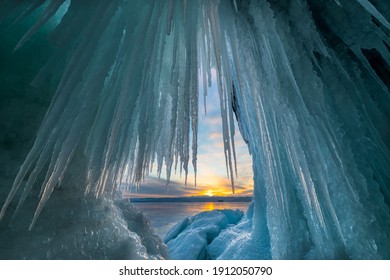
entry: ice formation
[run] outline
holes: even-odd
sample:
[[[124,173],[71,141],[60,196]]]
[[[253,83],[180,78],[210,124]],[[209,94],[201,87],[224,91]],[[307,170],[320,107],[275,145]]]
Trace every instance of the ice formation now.
[[[223,209],[225,210],[217,210],[202,212],[196,215],[186,218],[177,224],[168,231],[164,239],[164,241],[169,248],[169,256],[173,259],[186,259],[190,260],[199,259],[216,259],[209,250],[209,244],[225,230],[230,227],[237,224],[243,216],[242,210],[235,209],[237,210]],[[221,246],[215,246],[218,248]]]
[[[0,238],[4,247],[5,238],[22,257],[22,246],[28,246],[24,258],[34,258],[34,245],[51,252],[76,240],[57,233],[65,225],[71,225],[69,233],[84,227],[92,243],[86,238],[81,243],[88,247],[88,253],[73,256],[116,258],[118,254],[109,251],[117,240],[136,240],[137,235],[128,227],[125,213],[115,206],[113,196],[121,183],[139,184],[156,162],[160,174],[165,168],[167,179],[175,169],[186,174],[191,160],[196,172],[198,103],[207,96],[207,86],[211,81],[211,69],[216,68],[220,102],[226,166],[234,190],[235,159],[233,118],[237,118],[241,132],[253,157],[254,183],[253,215],[249,217],[251,228],[247,239],[239,239],[249,231],[240,223],[221,237],[242,248],[255,243],[257,258],[290,259],[332,259],[337,258],[370,259],[390,258],[390,174],[389,130],[390,104],[390,31],[389,26],[390,6],[388,1],[350,0],[325,1],[305,0],[224,0],[196,1],[176,0],[92,1],[64,0],[16,1],[6,0],[0,2],[0,15],[4,41],[2,57],[8,64],[2,80],[1,157],[2,173]],[[247,251],[227,249],[215,255],[222,258],[250,258]],[[142,253],[150,242],[137,239],[133,255],[148,257],[165,253]],[[108,219],[105,225],[91,222],[90,211]],[[23,237],[26,221],[31,221],[28,245]],[[104,254],[92,250],[96,244],[107,249]],[[99,212],[100,203],[107,204],[108,213]],[[92,237],[97,229],[102,240],[96,243]],[[79,220],[72,218],[71,211],[80,212]],[[1,249],[2,257],[16,257]],[[164,245],[153,241],[156,252]],[[53,258],[72,258],[70,253]]]

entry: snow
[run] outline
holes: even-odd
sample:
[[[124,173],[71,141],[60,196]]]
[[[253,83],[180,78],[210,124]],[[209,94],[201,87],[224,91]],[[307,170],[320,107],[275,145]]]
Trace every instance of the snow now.
[[[165,170],[168,182],[173,171],[183,172],[186,179],[190,161],[196,171],[199,86],[211,83],[211,69],[215,69],[221,110],[223,142],[227,173],[234,192],[235,158],[233,121],[236,117],[253,159],[254,185],[253,216],[229,229],[210,218],[214,226],[202,231],[191,230],[188,235],[177,235],[182,241],[200,240],[203,247],[193,248],[193,257],[208,255],[222,258],[323,259],[390,259],[390,216],[389,75],[390,56],[389,19],[389,1],[283,1],[279,0],[221,1],[98,1],[92,5],[79,1],[1,1],[0,15],[4,49],[4,60],[8,69],[2,70],[1,112],[2,186],[0,197],[2,202],[0,234],[21,251],[26,224],[30,223],[29,243],[39,247],[44,239],[76,217],[63,214],[79,210],[77,205],[82,205],[80,225],[70,227],[65,236],[58,233],[58,239],[49,251],[73,244],[69,236],[89,221],[88,209],[104,217],[99,203],[115,210],[114,198],[120,185],[140,185],[156,161],[159,174]],[[135,252],[125,256],[148,258],[134,232],[128,229],[120,211],[112,210],[111,222],[96,224],[105,252],[87,253],[90,258],[113,258],[119,255],[108,249],[116,244],[110,236],[136,246]],[[67,10],[53,31],[44,35],[41,27],[66,6]],[[217,242],[230,241],[224,252],[219,244],[204,250],[210,234]],[[72,251],[80,247],[71,245],[67,257],[83,255]],[[13,215],[18,227],[14,230],[7,226]],[[248,251],[251,243],[256,250],[252,256]],[[34,259],[34,249],[25,251]],[[204,100],[208,89],[203,87]]]

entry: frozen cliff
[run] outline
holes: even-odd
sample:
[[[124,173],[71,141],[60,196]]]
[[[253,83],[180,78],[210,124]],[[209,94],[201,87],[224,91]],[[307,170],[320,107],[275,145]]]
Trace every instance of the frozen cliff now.
[[[211,68],[216,69],[220,103],[226,165],[233,189],[235,172],[234,121],[235,117],[252,156],[255,188],[252,213],[219,237],[240,249],[218,247],[214,258],[331,259],[390,259],[390,143],[390,5],[388,1],[348,0],[323,1],[305,0],[146,1],[104,0],[90,1],[66,0],[14,1],[0,1],[1,37],[1,117],[0,121],[1,179],[0,199],[2,203],[0,233],[1,258],[166,258],[166,247],[145,227],[145,231],[137,231],[135,210],[115,200],[116,191],[121,184],[139,184],[155,163],[159,173],[165,171],[168,181],[174,169],[187,174],[189,163],[193,165],[196,173],[198,105],[207,106],[207,88],[211,81]],[[245,248],[256,248],[250,256]]]

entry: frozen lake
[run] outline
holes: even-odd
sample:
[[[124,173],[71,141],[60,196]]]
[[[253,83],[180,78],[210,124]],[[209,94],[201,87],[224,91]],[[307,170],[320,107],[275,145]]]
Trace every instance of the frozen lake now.
[[[151,223],[154,228],[156,233],[162,238],[171,227],[186,217],[194,215],[200,212],[221,209],[240,209],[245,212],[249,206],[249,202],[140,202],[133,202],[133,205],[145,213],[145,214],[151,221]]]

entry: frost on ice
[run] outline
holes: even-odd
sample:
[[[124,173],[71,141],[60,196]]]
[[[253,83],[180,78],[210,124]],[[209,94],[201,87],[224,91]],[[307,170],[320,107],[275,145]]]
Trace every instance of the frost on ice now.
[[[186,176],[191,163],[196,173],[197,151],[198,102],[207,99],[207,87],[211,82],[211,69],[216,69],[227,172],[234,191],[235,160],[233,119],[237,118],[241,132],[247,143],[253,159],[254,183],[253,215],[245,216],[251,227],[243,227],[244,220],[224,233],[225,238],[240,248],[256,247],[255,258],[292,259],[332,259],[337,258],[370,259],[390,258],[390,210],[389,94],[390,78],[389,1],[317,1],[311,0],[283,1],[279,0],[213,1],[146,1],[98,0],[91,4],[79,0],[0,1],[0,16],[3,42],[2,57],[8,71],[2,70],[1,116],[2,182],[0,197],[2,202],[0,232],[3,258],[73,258],[164,257],[164,245],[153,239],[153,233],[135,233],[126,218],[133,210],[125,211],[113,203],[117,190],[121,185],[140,184],[155,163],[159,174],[165,172],[169,182],[171,172],[178,171]],[[246,249],[236,250],[219,247],[218,258],[252,258]],[[118,240],[134,249],[135,254],[118,254],[115,248]],[[69,244],[76,244],[64,255],[44,255]],[[106,218],[107,224],[94,223],[90,213]],[[70,234],[84,226],[87,239]],[[24,236],[28,222],[30,227],[27,244]],[[34,256],[34,246],[40,246],[42,253]],[[91,249],[97,244],[105,253]],[[149,241],[140,240],[150,235]]]

